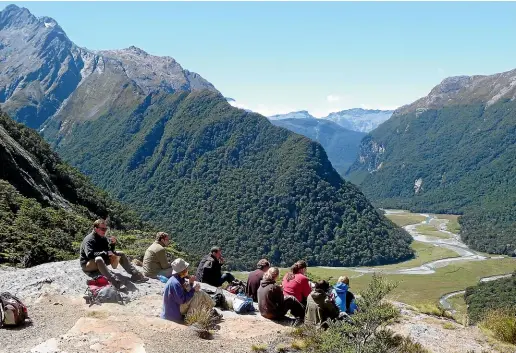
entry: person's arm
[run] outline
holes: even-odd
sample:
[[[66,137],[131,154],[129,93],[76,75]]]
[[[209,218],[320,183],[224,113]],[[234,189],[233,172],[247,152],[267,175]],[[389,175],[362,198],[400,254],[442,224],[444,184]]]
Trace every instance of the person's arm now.
[[[276,310],[283,307],[284,297],[283,291],[282,290],[280,286],[276,285],[274,285],[273,289],[271,292],[271,301],[275,304],[275,308],[274,309]]]
[[[325,303],[325,308],[328,314],[328,317],[332,319],[334,319],[338,317],[340,313],[340,310],[333,300],[329,299],[331,298],[326,298]]]
[[[195,288],[193,286],[189,291],[185,291],[183,287],[180,285],[176,286],[172,286],[171,290],[169,295],[170,295],[173,301],[180,305],[185,303],[189,301],[193,296],[195,292]]]
[[[205,262],[202,269],[202,281],[205,283],[209,283],[213,282],[213,274],[212,276],[213,268],[213,261],[208,260],[208,261]]]
[[[311,289],[308,278],[306,276],[302,276],[301,278],[301,282],[302,294],[303,298],[307,298],[310,294],[311,293]]]
[[[167,260],[166,252],[164,248],[160,250],[156,255],[162,269],[167,269],[171,267],[171,265]]]

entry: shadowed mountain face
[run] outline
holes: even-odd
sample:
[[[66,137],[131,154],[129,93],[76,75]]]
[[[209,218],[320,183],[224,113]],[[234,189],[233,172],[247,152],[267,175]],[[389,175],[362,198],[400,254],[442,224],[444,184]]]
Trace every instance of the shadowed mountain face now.
[[[50,18],[37,19],[24,9],[10,6],[0,14],[0,31],[4,59],[0,68],[5,74],[1,86],[3,107],[28,126],[37,127],[64,158],[90,176],[95,183],[136,208],[144,217],[168,231],[192,255],[202,255],[213,245],[217,244],[223,247],[228,265],[233,268],[254,268],[257,259],[266,257],[277,265],[288,266],[303,257],[311,264],[344,265],[379,264],[402,260],[411,256],[410,236],[379,214],[356,187],[342,179],[332,166],[319,143],[272,125],[265,117],[232,107],[214,87],[197,75],[184,70],[171,58],[154,57],[134,47],[123,50],[94,52],[77,47]]]
[[[197,74],[184,70],[173,58],[152,56],[137,48],[133,47],[121,50],[101,51],[92,51],[79,47],[72,42],[55,20],[48,17],[36,18],[27,9],[9,5],[0,14],[0,104],[3,110],[10,114],[14,119],[36,129],[43,128],[48,125],[52,131],[44,132],[55,136],[56,130],[68,130],[77,122],[95,119],[113,108],[113,102],[122,96],[126,99],[137,99],[155,91],[173,92],[180,91],[192,91],[205,89],[216,91],[212,85]]]
[[[303,135],[321,144],[325,150],[332,165],[342,176],[355,160],[357,156],[361,139],[365,136],[365,133],[348,130],[335,123],[323,119],[307,118],[288,118],[290,119],[270,120],[274,125],[283,127],[289,130]]]
[[[387,207],[401,207],[421,211],[459,213],[464,215],[460,220],[462,227],[462,237],[470,245],[478,250],[515,255],[516,242],[516,180],[516,69],[508,72],[487,76],[464,76],[447,78],[426,96],[411,104],[398,109],[391,118],[376,129],[362,141],[358,158],[348,172],[347,177],[360,185],[365,194],[379,205]]]

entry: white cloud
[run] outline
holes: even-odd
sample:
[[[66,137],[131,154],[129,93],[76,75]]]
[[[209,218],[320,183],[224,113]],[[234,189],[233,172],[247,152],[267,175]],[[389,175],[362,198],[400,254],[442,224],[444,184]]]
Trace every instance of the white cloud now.
[[[326,99],[329,102],[336,102],[341,100],[341,97],[337,95],[331,94],[327,96]]]

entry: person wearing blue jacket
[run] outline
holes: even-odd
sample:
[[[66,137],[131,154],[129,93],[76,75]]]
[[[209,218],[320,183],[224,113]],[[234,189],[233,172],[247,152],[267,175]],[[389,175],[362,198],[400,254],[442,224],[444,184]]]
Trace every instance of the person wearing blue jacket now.
[[[349,291],[349,278],[346,276],[341,276],[338,280],[332,291],[336,305],[338,306],[340,311],[349,314],[353,314],[358,308],[355,302],[354,294]]]
[[[190,311],[198,309],[202,307],[208,310],[213,308],[215,303],[208,294],[200,290],[200,283],[194,284],[197,277],[188,275],[188,271],[189,263],[180,258],[172,261],[172,275],[167,282],[164,290],[162,311],[160,317],[167,320],[182,323],[184,318]]]

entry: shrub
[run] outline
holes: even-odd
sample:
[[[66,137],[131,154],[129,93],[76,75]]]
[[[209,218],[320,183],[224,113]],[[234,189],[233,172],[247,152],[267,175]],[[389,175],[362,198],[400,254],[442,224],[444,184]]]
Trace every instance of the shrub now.
[[[382,277],[375,274],[368,287],[357,300],[360,311],[350,317],[349,321],[331,321],[327,330],[323,330],[310,326],[304,326],[303,331],[307,351],[315,353],[371,353],[375,352],[396,353],[419,353],[428,352],[419,344],[414,342],[409,338],[396,335],[391,330],[385,329],[389,322],[399,317],[399,311],[391,304],[384,301],[385,296],[396,287],[396,284],[388,282]],[[300,332],[295,333],[299,336]]]
[[[481,327],[491,332],[492,332],[493,336],[499,340],[507,343],[516,344],[516,316],[514,312],[510,310],[504,309],[498,309],[487,312],[480,324]]]
[[[212,308],[204,307],[200,307],[188,313],[185,318],[185,324],[193,327],[196,329],[196,333],[202,338],[206,339],[211,338],[211,332],[216,326],[215,320],[211,313]]]

